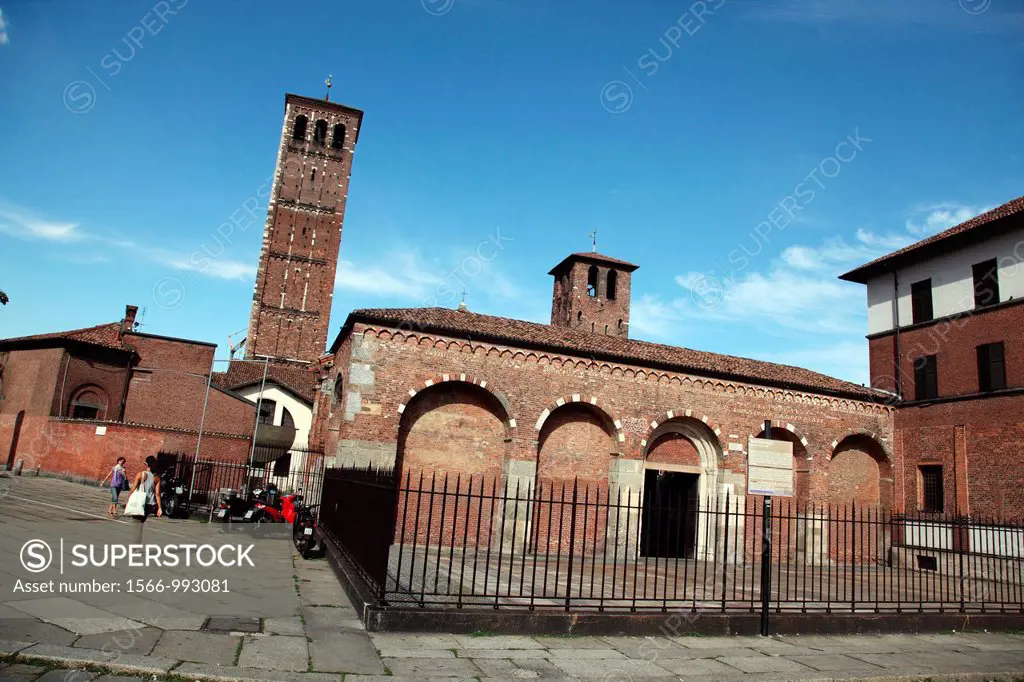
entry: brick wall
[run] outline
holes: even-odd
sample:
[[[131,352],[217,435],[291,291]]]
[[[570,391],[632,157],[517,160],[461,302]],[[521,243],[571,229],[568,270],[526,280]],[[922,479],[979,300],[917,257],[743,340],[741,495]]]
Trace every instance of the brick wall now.
[[[899,341],[903,395],[906,400],[914,400],[914,361],[921,356],[936,355],[939,396],[952,396],[973,394],[979,391],[976,346],[989,343],[1004,342],[1007,388],[1024,388],[1024,309],[1017,302],[994,309],[968,313],[909,330],[900,330]],[[893,391],[896,373],[894,334],[888,333],[869,339],[870,367],[873,386]]]
[[[546,466],[545,447],[535,425],[546,409],[551,416],[545,421],[555,425],[564,420],[569,430],[559,449],[567,458],[574,453],[570,443],[578,438],[593,455],[553,471],[558,476],[581,473],[593,485],[607,480],[611,460],[642,460],[654,421],[667,421],[666,412],[673,410],[676,420],[689,420],[712,432],[720,456],[719,484],[733,484],[735,494],[744,494],[746,436],[759,434],[763,419],[770,418],[800,444],[805,439],[807,489],[827,502],[830,459],[836,444],[856,433],[875,434],[886,457],[892,457],[892,410],[888,407],[854,400],[669,372],[479,342],[358,324],[340,347],[328,381],[345,381],[345,405],[333,406],[328,417],[319,409],[317,419],[327,419],[325,443],[346,461],[394,464],[399,453],[399,426],[406,412],[420,414],[415,402],[428,399],[445,377],[459,383],[463,395],[490,393],[502,405],[510,439],[501,449],[503,458],[536,462],[541,469]],[[617,422],[607,443],[590,440],[593,417],[600,423]],[[441,421],[434,423],[436,443],[456,433]],[[586,404],[581,407],[564,407],[575,400]],[[850,467],[843,467],[840,476],[848,476]],[[621,455],[611,458],[612,447]]]
[[[42,472],[69,477],[93,480],[102,479],[119,455],[127,458],[129,471],[138,471],[143,465],[146,457],[162,451],[195,453],[197,435],[131,425],[76,421],[63,421],[41,416],[26,416],[21,429],[14,461],[23,460],[25,472],[33,472],[38,467]],[[249,449],[249,440],[204,434],[200,455],[204,458],[238,462],[246,461]],[[0,418],[0,452],[7,453],[13,436],[14,415],[2,414]],[[97,433],[97,427],[106,432],[102,434]]]
[[[897,471],[897,483],[906,499],[906,509],[913,511],[921,507],[918,467],[925,464],[937,464],[943,467],[945,512],[1024,518],[1024,470],[1020,465],[1019,445],[1024,439],[1024,396],[1009,395],[900,408],[896,414],[897,448],[904,466]]]
[[[49,415],[53,407],[55,395],[59,390],[59,377],[63,366],[64,350],[59,348],[7,351],[3,352],[4,358],[0,359],[4,363],[3,393],[0,397],[0,414],[17,412],[23,410],[29,415]]]

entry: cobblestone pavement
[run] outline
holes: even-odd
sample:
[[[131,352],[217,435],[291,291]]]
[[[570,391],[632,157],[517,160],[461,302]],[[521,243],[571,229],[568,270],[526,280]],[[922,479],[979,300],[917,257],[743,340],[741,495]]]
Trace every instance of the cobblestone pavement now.
[[[285,600],[288,610],[271,616],[243,617],[139,605],[121,597],[98,601],[66,596],[32,600],[13,594],[9,576],[4,574],[0,595],[0,680],[38,680],[67,682],[155,680],[392,680],[465,678],[494,679],[628,680],[651,679],[763,679],[796,680],[867,679],[1024,680],[1024,635],[983,633],[887,636],[722,637],[561,637],[429,634],[366,633],[325,561],[291,557],[290,575],[267,578],[257,587]],[[9,552],[17,530],[37,517],[67,525],[68,536],[89,537],[118,522],[105,518],[106,497],[102,490],[51,479],[0,480],[0,551]],[[205,523],[153,519],[145,532],[190,538],[208,537]]]

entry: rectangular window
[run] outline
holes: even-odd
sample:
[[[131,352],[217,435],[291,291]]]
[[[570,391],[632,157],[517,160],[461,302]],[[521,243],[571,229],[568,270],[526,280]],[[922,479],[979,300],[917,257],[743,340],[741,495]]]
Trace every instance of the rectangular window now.
[[[914,324],[929,321],[933,319],[933,310],[931,278],[917,282],[911,284],[912,312],[912,320]]]
[[[937,376],[937,357],[933,355],[918,357],[914,364],[915,388],[915,400],[933,399],[938,397]]]
[[[1005,363],[1004,358],[1004,346],[1002,342],[977,346],[977,360],[979,384],[979,392],[985,392],[1006,389]]]
[[[272,400],[263,399],[260,403],[258,423],[273,425],[276,409],[276,402]]]
[[[973,266],[974,295],[975,307],[979,308],[999,304],[999,294],[997,264],[996,259],[992,259]]]
[[[920,507],[921,511],[936,513],[942,513],[944,509],[943,478],[943,467],[938,465],[919,466],[921,486],[921,502]]]

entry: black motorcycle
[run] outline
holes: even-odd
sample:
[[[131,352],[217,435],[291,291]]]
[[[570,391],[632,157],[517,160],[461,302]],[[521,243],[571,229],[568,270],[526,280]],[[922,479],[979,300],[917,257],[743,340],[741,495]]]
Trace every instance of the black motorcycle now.
[[[316,514],[319,505],[305,506],[301,496],[297,496],[295,503],[295,518],[293,524],[293,542],[302,559],[309,559],[322,553],[323,547],[317,548],[318,540],[316,533]]]
[[[161,504],[165,516],[169,518],[177,518],[187,516],[187,490],[185,482],[174,474],[173,470],[169,470],[160,476]]]

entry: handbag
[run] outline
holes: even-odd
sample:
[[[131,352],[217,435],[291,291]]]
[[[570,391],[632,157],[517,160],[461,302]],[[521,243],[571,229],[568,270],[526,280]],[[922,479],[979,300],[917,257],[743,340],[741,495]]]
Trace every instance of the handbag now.
[[[145,505],[147,497],[146,493],[140,487],[131,494],[126,502],[123,514],[127,516],[133,516],[142,517],[146,516],[146,512]]]
[[[126,491],[130,490],[131,486],[127,476],[126,475],[122,481],[120,488],[122,491]]]

